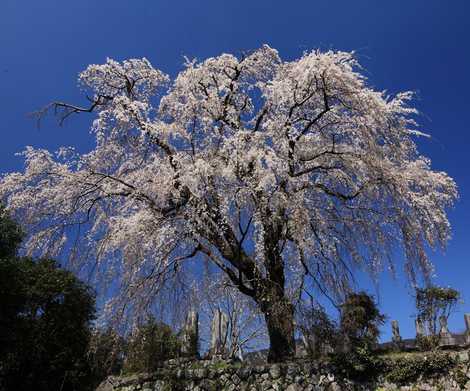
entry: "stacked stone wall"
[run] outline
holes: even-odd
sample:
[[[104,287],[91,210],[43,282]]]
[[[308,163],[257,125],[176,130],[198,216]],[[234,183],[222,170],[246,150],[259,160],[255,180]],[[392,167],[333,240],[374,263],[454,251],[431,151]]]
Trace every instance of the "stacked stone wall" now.
[[[157,371],[151,374],[141,374],[124,377],[111,377],[101,384],[97,391],[251,391],[338,391],[342,390],[407,391],[425,390],[430,391],[447,391],[470,390],[470,364],[468,351],[450,353],[459,361],[458,367],[447,373],[437,377],[420,379],[412,384],[400,385],[392,384],[380,379],[374,382],[364,383],[356,382],[333,375],[331,368],[321,367],[315,363],[303,361],[281,364],[262,365],[250,366],[235,362],[202,360],[198,361],[172,360],[167,362]]]

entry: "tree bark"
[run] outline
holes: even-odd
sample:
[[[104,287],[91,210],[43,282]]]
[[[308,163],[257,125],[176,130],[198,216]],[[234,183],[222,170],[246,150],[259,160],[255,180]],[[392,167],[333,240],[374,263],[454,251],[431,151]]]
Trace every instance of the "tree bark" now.
[[[295,357],[294,321],[294,313],[292,305],[286,298],[282,297],[263,307],[266,324],[270,341],[270,346],[268,356],[268,362],[272,363],[277,362],[284,362]]]
[[[265,232],[264,243],[266,276],[262,275],[255,262],[246,254],[236,236],[229,225],[223,219],[216,208],[213,212],[214,218],[223,229],[219,232],[205,232],[206,237],[218,250],[223,257],[230,263],[231,267],[226,267],[215,260],[214,262],[221,268],[240,291],[255,300],[264,316],[267,326],[270,343],[268,362],[284,362],[295,357],[294,320],[294,307],[285,294],[285,278],[284,263],[281,255],[282,249],[280,243],[283,227],[282,218],[274,219],[268,207],[264,212],[267,217],[264,220],[263,225]],[[213,259],[211,252],[199,244],[201,251]],[[280,217],[284,213],[279,213]]]

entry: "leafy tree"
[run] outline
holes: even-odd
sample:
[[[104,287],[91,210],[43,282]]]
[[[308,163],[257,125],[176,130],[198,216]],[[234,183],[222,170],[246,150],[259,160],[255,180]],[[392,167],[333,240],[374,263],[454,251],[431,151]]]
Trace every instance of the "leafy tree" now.
[[[4,259],[14,257],[21,242],[23,238],[23,233],[20,227],[10,218],[9,213],[5,210],[4,206],[0,204],[0,259]]]
[[[90,323],[94,316],[94,298],[89,288],[78,280],[73,274],[58,267],[55,261],[45,259],[34,261],[28,258],[19,258],[14,260],[0,261],[1,275],[5,269],[17,280],[16,293],[22,299],[14,317],[9,318],[7,326],[9,343],[6,351],[2,352],[1,365],[4,375],[4,385],[6,389],[30,390],[75,390],[82,389],[87,379],[88,371],[86,356],[90,334]],[[3,295],[1,291],[0,307],[4,306]]]
[[[185,266],[190,258],[197,262],[207,260],[258,306],[265,319],[270,339],[269,361],[281,361],[294,355],[294,302],[289,292],[315,289],[339,296],[348,291],[352,265],[377,272],[398,248],[405,250],[406,269],[413,279],[418,271],[428,275],[431,269],[425,249],[445,246],[451,230],[445,212],[457,196],[456,183],[443,172],[432,171],[429,160],[419,154],[413,138],[421,135],[413,116],[418,112],[408,105],[413,94],[405,92],[392,97],[371,88],[352,53],[311,51],[292,61],[283,61],[275,50],[266,45],[239,57],[225,54],[199,62],[189,60],[171,85],[168,76],[153,67],[145,58],[89,66],[78,78],[92,103],[87,107],[59,102],[48,105],[61,115],[61,121],[78,113],[97,113],[92,129],[97,141],[94,149],[82,155],[64,147],[57,157],[47,151],[26,148],[26,171],[4,176],[0,183],[0,196],[8,201],[8,207],[34,229],[27,243],[29,250],[48,252],[73,249],[73,255],[83,254],[82,263],[99,260],[100,269],[107,278],[114,272],[123,289],[118,290],[122,298],[134,298],[148,306],[169,280],[180,281],[185,272],[198,279],[198,268]],[[69,227],[78,226],[70,240]],[[143,311],[143,305],[133,305],[135,311]]]
[[[341,306],[340,329],[341,333],[353,347],[361,347],[370,348],[375,344],[380,333],[379,327],[385,322],[385,316],[381,314],[373,298],[365,292],[350,293],[346,298],[345,302]]]
[[[431,336],[437,336],[439,331],[438,319],[441,317],[448,319],[450,315],[455,309],[461,298],[460,292],[449,287],[441,287],[433,285],[428,286],[428,287],[416,289],[416,300],[417,316],[427,327],[428,331]]]
[[[0,358],[5,356],[16,344],[15,331],[18,326],[18,321],[17,316],[23,309],[25,305],[25,287],[22,281],[22,275],[18,264],[15,257],[23,236],[21,229],[11,218],[3,206],[0,204]]]
[[[87,386],[88,370],[86,355],[90,334],[90,323],[94,317],[94,297],[89,287],[78,280],[71,272],[61,269],[55,261],[46,259],[35,261],[29,258],[22,258],[15,256],[22,235],[18,225],[3,212],[0,218],[0,253],[7,257],[0,258],[0,389],[11,390],[80,390]]]
[[[156,321],[152,316],[147,322],[138,327],[128,341],[123,370],[128,373],[141,372],[151,372],[158,368],[160,364],[164,361],[178,356],[180,347],[177,336],[169,326],[161,322]]]
[[[26,292],[27,288],[24,284],[23,274],[20,265],[16,259],[12,258],[0,259],[0,378],[2,374],[3,359],[8,355],[10,351],[15,349],[18,341],[21,337],[20,328],[21,324],[21,320],[18,316],[23,310],[27,304]]]

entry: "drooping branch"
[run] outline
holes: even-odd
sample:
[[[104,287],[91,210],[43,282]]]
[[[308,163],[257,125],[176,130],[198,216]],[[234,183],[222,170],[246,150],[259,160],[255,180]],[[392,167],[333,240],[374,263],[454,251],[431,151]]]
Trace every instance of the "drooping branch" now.
[[[30,114],[37,119],[37,123],[40,127],[40,122],[45,115],[51,110],[53,110],[54,115],[58,117],[59,121],[59,125],[62,126],[64,122],[69,116],[73,114],[84,113],[90,113],[94,112],[96,108],[100,107],[105,105],[114,98],[110,96],[100,95],[92,99],[88,97],[87,98],[90,102],[90,106],[86,107],[83,107],[59,101],[53,102],[49,104],[43,108]]]

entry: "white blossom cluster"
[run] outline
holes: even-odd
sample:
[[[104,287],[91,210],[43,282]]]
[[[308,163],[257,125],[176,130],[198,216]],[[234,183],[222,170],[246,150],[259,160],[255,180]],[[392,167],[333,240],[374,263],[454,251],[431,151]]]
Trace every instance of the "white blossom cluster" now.
[[[352,53],[312,51],[293,61],[283,61],[275,50],[266,45],[239,58],[227,53],[201,62],[188,61],[173,82],[145,59],[133,59],[120,63],[110,59],[103,65],[91,65],[78,77],[81,86],[91,93],[96,104],[92,132],[96,139],[95,149],[82,155],[64,147],[57,156],[47,151],[30,147],[25,150],[25,171],[4,175],[0,183],[0,197],[31,233],[27,242],[28,253],[56,255],[64,250],[82,263],[96,258],[98,270],[119,274],[128,295],[155,288],[169,276],[181,272],[187,259],[197,257],[209,259],[241,289],[252,292],[258,288],[255,278],[270,280],[274,262],[281,266],[291,290],[318,288],[330,293],[347,289],[351,270],[358,266],[375,273],[382,269],[384,261],[393,266],[397,247],[404,253],[409,274],[431,271],[426,249],[445,246],[451,232],[445,209],[458,197],[455,182],[445,173],[431,170],[430,161],[418,153],[413,138],[422,134],[415,121],[417,111],[408,105],[413,95],[407,92],[391,97],[370,87]]]

